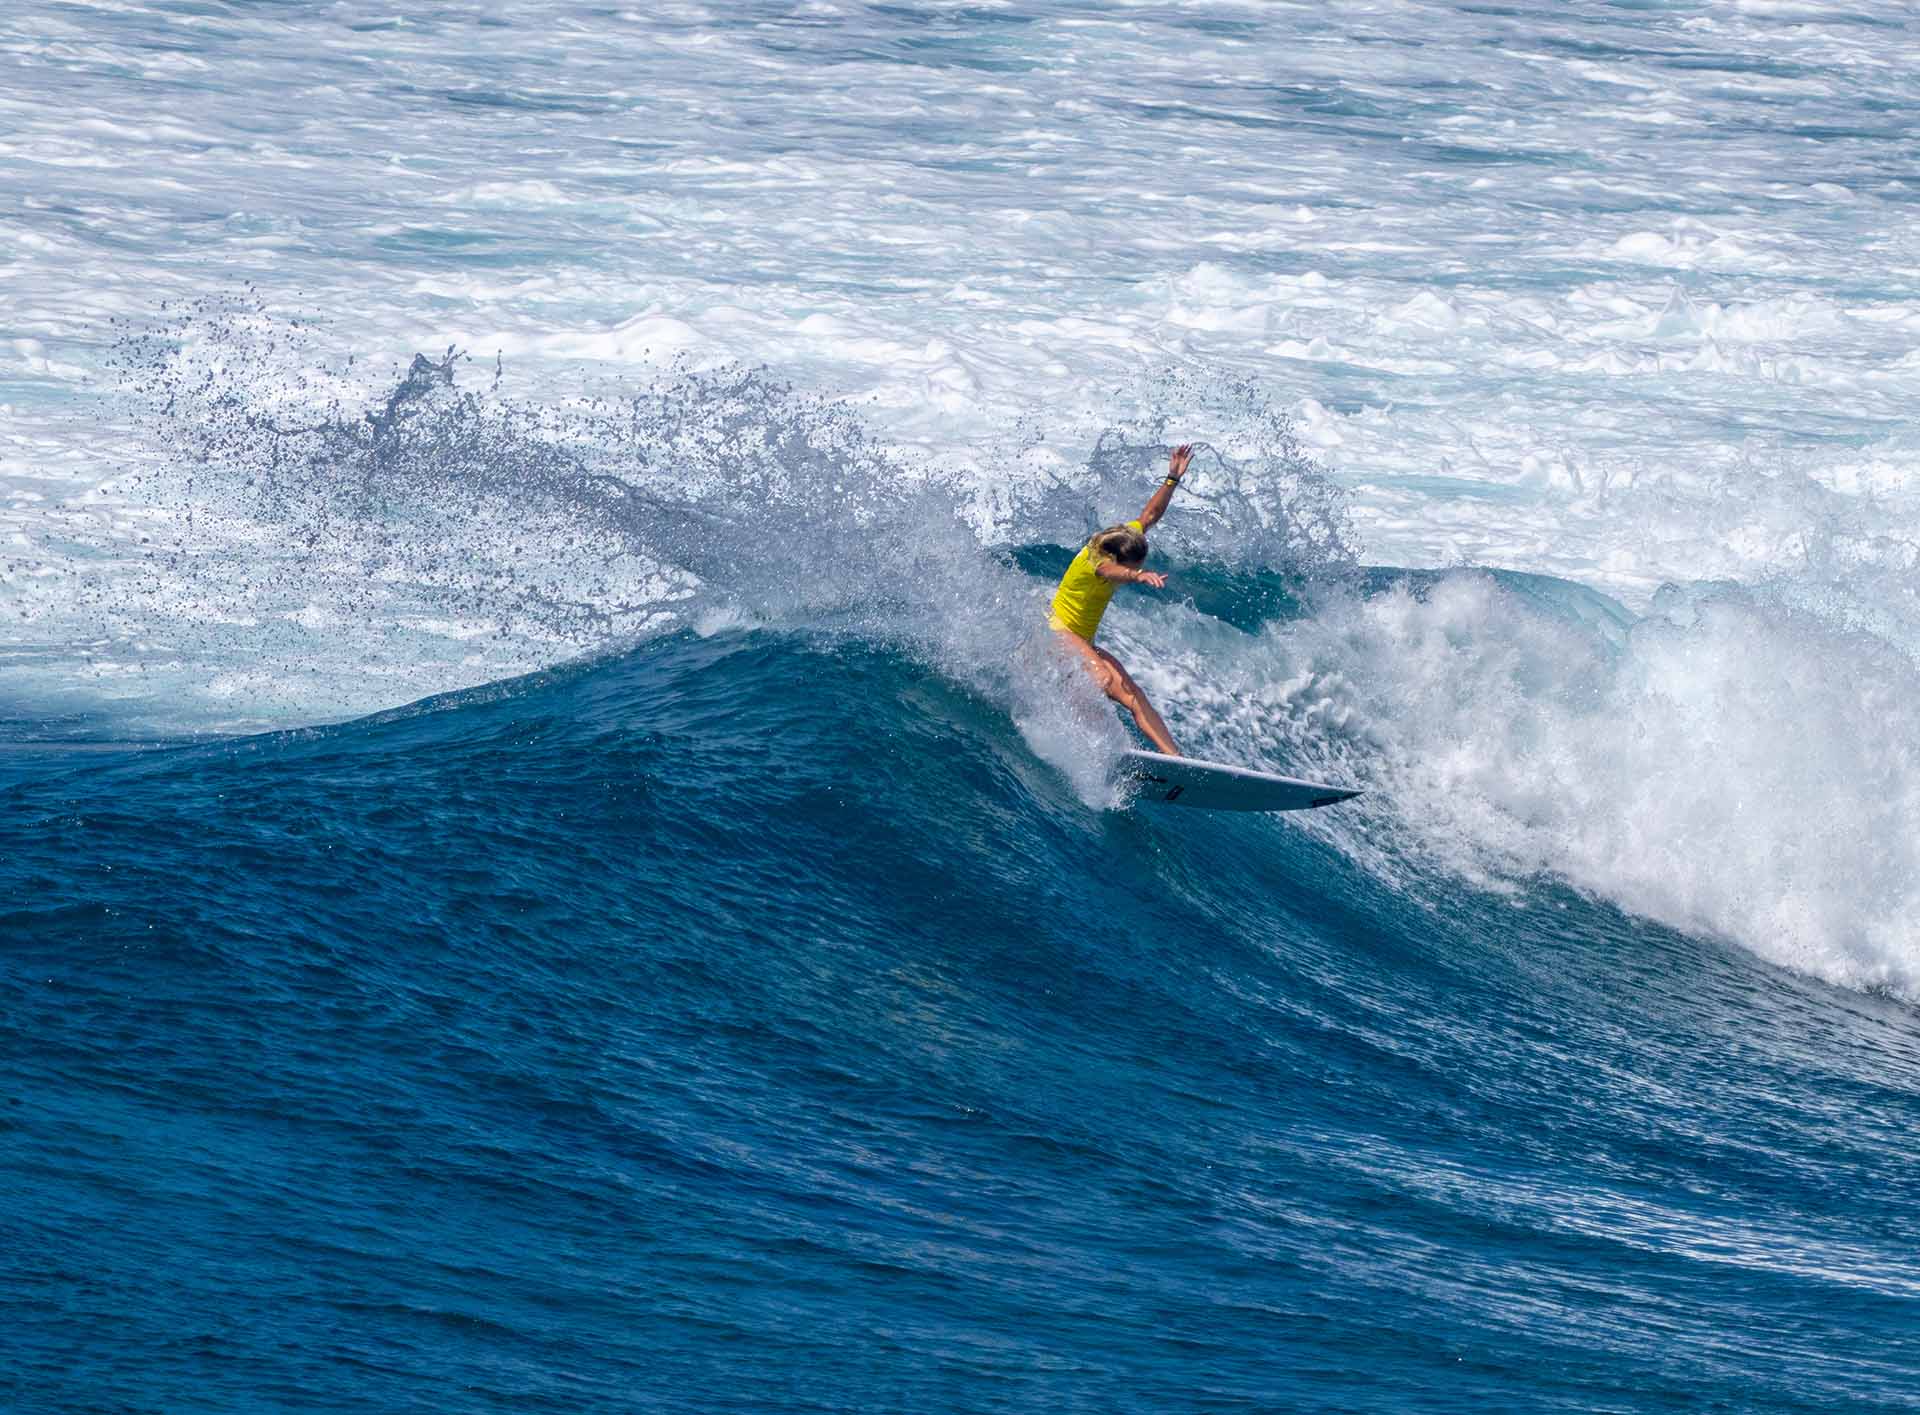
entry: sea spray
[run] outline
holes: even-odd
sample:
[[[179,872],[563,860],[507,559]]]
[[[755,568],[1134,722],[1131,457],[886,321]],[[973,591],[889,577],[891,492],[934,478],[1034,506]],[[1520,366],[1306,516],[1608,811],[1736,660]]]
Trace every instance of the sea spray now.
[[[288,711],[315,661],[348,656],[362,667],[320,678],[336,694],[350,678],[377,695],[386,656],[410,685],[447,686],[609,648],[676,625],[753,624],[892,644],[1005,703],[1042,613],[1044,591],[998,548],[1044,538],[1075,545],[1103,515],[1133,515],[1164,469],[1164,434],[1176,414],[1219,431],[1197,459],[1183,515],[1160,534],[1170,554],[1315,577],[1352,563],[1343,497],[1292,438],[1287,418],[1254,383],[1165,374],[1144,386],[1151,414],[1105,428],[1028,426],[989,448],[1009,472],[989,485],[881,440],[847,401],[799,389],[762,368],[672,369],[637,383],[611,383],[557,402],[517,399],[504,388],[503,366],[449,348],[387,372],[324,353],[318,333],[255,308],[198,306],[121,341],[123,377],[163,462],[115,488],[170,517],[172,541],[145,548],[146,574],[125,581],[122,612],[182,607],[175,631],[206,657],[245,656],[263,703],[284,692]],[[202,612],[209,604],[244,607],[243,622]],[[1091,447],[1077,464],[1058,450]]]

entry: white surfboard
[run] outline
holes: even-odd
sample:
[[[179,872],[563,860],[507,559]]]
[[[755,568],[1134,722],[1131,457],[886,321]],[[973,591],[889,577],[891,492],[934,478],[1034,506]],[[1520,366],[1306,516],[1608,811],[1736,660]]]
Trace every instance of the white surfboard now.
[[[1240,767],[1140,750],[1122,752],[1120,767],[1122,777],[1140,783],[1139,800],[1218,810],[1277,811],[1308,809],[1330,805],[1357,796],[1361,792]]]

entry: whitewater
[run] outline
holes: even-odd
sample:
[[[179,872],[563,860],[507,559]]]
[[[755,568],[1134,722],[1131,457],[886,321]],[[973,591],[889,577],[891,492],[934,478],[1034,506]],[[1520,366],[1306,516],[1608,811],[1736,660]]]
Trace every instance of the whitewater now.
[[[1920,1176],[1904,1147],[1920,1112],[1920,243],[1908,116],[1920,98],[1919,25],[1902,6],[1793,0],[1602,4],[902,3],[256,5],[230,0],[21,0],[0,24],[0,1070],[6,1079],[0,1380],[21,1409],[1915,1409]],[[1200,450],[1153,549],[1168,592],[1120,594],[1102,631],[1194,754],[1362,788],[1359,801],[1301,818],[1226,822],[1135,806],[1109,779],[1129,732],[1035,635],[1052,584],[1089,530],[1136,513],[1178,441]]]

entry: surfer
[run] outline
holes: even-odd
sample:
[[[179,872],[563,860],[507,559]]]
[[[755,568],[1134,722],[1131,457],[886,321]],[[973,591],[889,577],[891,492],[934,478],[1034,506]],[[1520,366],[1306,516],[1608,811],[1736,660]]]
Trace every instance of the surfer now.
[[[1061,641],[1075,650],[1108,697],[1128,709],[1157,750],[1169,755],[1181,755],[1162,718],[1116,657],[1092,643],[1116,584],[1129,583],[1157,589],[1165,588],[1165,574],[1141,569],[1149,553],[1146,532],[1162,518],[1191,459],[1191,445],[1180,445],[1171,452],[1168,475],[1154,492],[1138,518],[1100,531],[1088,539],[1064,573],[1053,599],[1048,623]]]

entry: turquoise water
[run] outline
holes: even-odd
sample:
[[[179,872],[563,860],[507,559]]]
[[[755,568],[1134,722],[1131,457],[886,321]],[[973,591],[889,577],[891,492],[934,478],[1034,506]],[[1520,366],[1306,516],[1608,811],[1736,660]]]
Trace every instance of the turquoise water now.
[[[676,5],[30,4],[0,23],[0,1231],[0,1403],[22,1410],[1914,1410],[1920,941],[1920,504],[1910,18],[1892,8],[1784,0],[1659,5]],[[1196,465],[1153,545],[1168,591],[1120,594],[1102,630],[1193,753],[1362,788],[1358,801],[1301,816],[1236,818],[1135,805],[1111,779],[1130,732],[1035,635],[1053,579],[1088,529],[1133,514],[1181,441]]]

